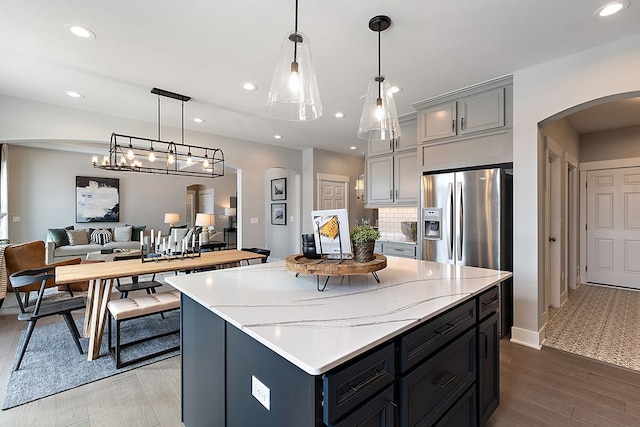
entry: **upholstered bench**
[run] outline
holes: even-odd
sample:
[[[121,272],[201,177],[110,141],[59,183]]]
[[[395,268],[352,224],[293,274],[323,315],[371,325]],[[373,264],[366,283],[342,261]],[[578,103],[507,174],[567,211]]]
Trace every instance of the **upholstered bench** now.
[[[121,359],[121,350],[124,348],[169,335],[179,332],[179,329],[142,338],[125,344],[121,344],[121,323],[130,320],[181,308],[180,307],[180,291],[172,291],[156,293],[133,298],[127,298],[110,301],[107,306],[110,313],[111,317],[115,322],[115,347],[112,346],[112,320],[110,319],[108,323],[108,344],[110,353],[115,358],[117,369],[143,360],[147,360],[154,357],[179,349],[179,345],[129,360],[123,362]],[[158,319],[159,323],[166,320]]]

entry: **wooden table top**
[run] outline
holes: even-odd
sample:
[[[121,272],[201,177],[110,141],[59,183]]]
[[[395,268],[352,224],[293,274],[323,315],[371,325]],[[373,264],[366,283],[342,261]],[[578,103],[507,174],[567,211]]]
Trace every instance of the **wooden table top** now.
[[[209,267],[254,259],[263,259],[264,255],[251,252],[236,250],[225,250],[226,251],[203,252],[200,257],[179,259],[173,259],[169,261],[160,261],[156,262],[148,261],[143,263],[140,259],[134,259],[100,263],[79,264],[55,267],[56,283],[62,284],[95,279],[107,279],[180,270],[188,270]]]
[[[329,276],[336,275],[344,275],[342,276],[364,274],[374,272],[387,267],[387,260],[385,256],[380,254],[375,254],[375,259],[367,262],[359,262],[352,260],[314,259],[307,259],[301,254],[289,255],[285,260],[285,265],[289,270],[304,274],[325,275]]]

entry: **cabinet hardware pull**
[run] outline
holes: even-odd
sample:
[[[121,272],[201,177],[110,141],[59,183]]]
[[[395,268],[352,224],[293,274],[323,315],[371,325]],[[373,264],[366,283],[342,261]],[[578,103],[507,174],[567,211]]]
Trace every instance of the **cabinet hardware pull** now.
[[[498,297],[497,295],[491,298],[486,302],[483,301],[482,304],[482,308],[484,308],[491,305],[497,301]]]
[[[464,130],[464,117],[462,117],[461,120],[461,130]]]
[[[393,151],[393,140],[390,140],[389,143],[389,150],[392,151]]]
[[[436,329],[435,332],[436,333],[441,336],[446,334],[448,333],[455,328],[456,325],[451,323],[448,323],[443,326],[445,328],[444,330]]]
[[[486,359],[488,358],[488,335],[484,333],[480,332],[480,337],[482,349],[481,348],[483,358]]]
[[[348,386],[356,393],[367,387],[371,385],[387,374],[387,371],[380,371],[374,368],[370,371],[375,374],[374,375],[363,381],[358,385],[354,386],[349,383]]]
[[[395,148],[397,149],[399,146],[399,141],[397,138],[395,141]]]
[[[392,201],[393,199],[393,190],[390,190],[390,197],[389,197]]]
[[[438,386],[439,388],[444,389],[452,382],[456,379],[456,375],[448,372],[444,374],[439,378],[438,378],[434,384]]]
[[[399,196],[399,190],[396,189],[395,192],[395,196],[397,200]]]
[[[455,133],[456,129],[456,123],[455,119],[453,120],[452,121],[452,132]]]

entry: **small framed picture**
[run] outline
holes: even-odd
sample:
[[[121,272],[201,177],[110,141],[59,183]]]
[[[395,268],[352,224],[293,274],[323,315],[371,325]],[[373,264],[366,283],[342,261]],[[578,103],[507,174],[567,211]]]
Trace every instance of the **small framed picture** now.
[[[286,203],[275,203],[271,205],[271,224],[276,225],[286,225]]]
[[[280,178],[276,179],[271,179],[271,200],[275,201],[276,200],[286,200],[286,178]]]

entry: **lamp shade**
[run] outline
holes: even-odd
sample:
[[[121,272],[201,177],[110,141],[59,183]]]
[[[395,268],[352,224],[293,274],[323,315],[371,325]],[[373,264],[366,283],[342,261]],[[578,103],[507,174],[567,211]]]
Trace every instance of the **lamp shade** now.
[[[237,212],[236,209],[237,208],[225,208],[225,215],[228,216],[235,216]]]
[[[387,80],[384,76],[374,76],[369,83],[358,131],[358,137],[367,140],[390,140],[397,139],[400,135],[400,128],[393,95],[390,91],[390,86]]]
[[[176,213],[165,213],[164,219],[164,223],[173,224],[180,222],[180,214]]]
[[[215,215],[213,214],[201,213],[197,213],[195,223],[196,226],[207,227],[215,226]]]
[[[308,37],[300,32],[293,32],[287,34],[283,42],[268,96],[267,107],[268,113],[279,118],[290,120],[314,120],[322,115],[322,107],[315,73],[312,64],[309,41]]]

